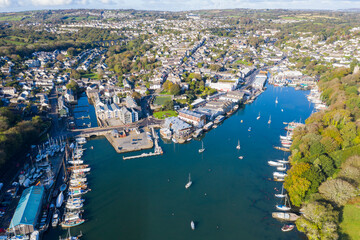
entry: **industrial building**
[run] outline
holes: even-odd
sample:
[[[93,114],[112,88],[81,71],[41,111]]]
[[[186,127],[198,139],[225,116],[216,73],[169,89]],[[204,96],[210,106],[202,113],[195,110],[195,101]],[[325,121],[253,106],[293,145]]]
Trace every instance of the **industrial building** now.
[[[32,186],[32,187],[25,189],[22,194],[14,214],[9,227],[11,232],[18,234],[30,234],[35,230],[38,218],[41,212],[41,209],[44,196],[44,187],[40,186]]]

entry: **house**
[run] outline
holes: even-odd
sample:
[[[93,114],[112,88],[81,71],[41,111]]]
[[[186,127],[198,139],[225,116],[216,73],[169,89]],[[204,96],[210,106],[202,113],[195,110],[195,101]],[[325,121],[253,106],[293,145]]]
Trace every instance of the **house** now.
[[[75,102],[76,100],[76,95],[75,97],[74,93],[72,89],[67,89],[64,96],[66,100],[66,101],[72,103],[70,102]]]
[[[204,126],[206,122],[206,116],[203,114],[188,110],[184,109],[183,109],[179,111],[179,115],[178,116],[180,119],[197,127],[200,128]]]
[[[17,92],[15,87],[5,87],[2,89],[2,93],[5,94],[12,96],[16,94],[16,92]]]

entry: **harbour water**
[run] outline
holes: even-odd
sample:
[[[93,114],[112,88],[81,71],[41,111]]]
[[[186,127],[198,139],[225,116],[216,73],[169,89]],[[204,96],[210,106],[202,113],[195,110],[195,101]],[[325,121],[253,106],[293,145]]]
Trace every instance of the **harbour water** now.
[[[275,189],[281,190],[281,184],[270,180],[275,169],[267,165],[268,160],[281,159],[289,154],[272,148],[280,145],[279,135],[285,133],[283,122],[296,121],[304,121],[311,114],[313,107],[306,99],[307,91],[296,91],[292,88],[268,86],[267,90],[253,103],[241,109],[217,128],[210,131],[202,138],[206,150],[201,154],[197,153],[202,143],[194,140],[186,144],[160,143],[164,151],[164,155],[123,161],[123,154],[117,154],[105,138],[99,138],[89,141],[85,146],[86,150],[83,158],[86,163],[90,164],[92,171],[88,177],[89,187],[93,190],[85,195],[84,217],[87,221],[83,225],[70,229],[74,235],[82,231],[85,240],[114,239],[139,240],[170,240],[197,239],[201,240],[236,239],[302,239],[302,235],[296,231],[284,233],[280,230],[282,224],[270,216],[279,200],[274,197]],[[45,239],[58,239],[59,234],[66,235],[66,230],[50,229],[45,235]],[[189,189],[184,189],[190,172],[193,183]],[[191,230],[190,222],[195,221],[196,230]],[[241,144],[241,150],[235,149],[239,139]],[[124,154],[127,156],[143,153],[142,152]],[[271,125],[267,124],[271,114]],[[277,96],[279,103],[274,104]],[[253,128],[249,133],[248,127]],[[237,157],[244,156],[242,160]],[[261,117],[257,120],[259,113]]]
[[[77,104],[73,110],[75,121],[76,127],[79,128],[97,127],[98,125],[97,123],[95,110],[93,106],[89,104],[88,99],[85,93],[83,93],[79,98]]]

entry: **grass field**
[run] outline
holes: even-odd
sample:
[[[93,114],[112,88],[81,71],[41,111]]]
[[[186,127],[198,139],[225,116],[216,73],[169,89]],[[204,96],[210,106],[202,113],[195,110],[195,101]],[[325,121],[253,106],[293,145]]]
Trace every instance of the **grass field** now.
[[[340,224],[341,232],[349,236],[351,240],[352,239],[354,240],[356,239],[360,239],[360,223],[359,225],[360,219],[360,204],[355,205],[349,204],[345,205],[345,206],[343,210],[343,220]]]
[[[158,112],[154,112],[153,115],[155,118],[160,119],[164,119],[168,117],[176,116],[178,115],[177,112],[173,111],[160,111]]]
[[[88,74],[82,74],[81,77],[84,78],[89,78],[97,80],[99,80],[99,77],[97,73],[90,73]]]
[[[169,96],[156,96],[155,101],[154,99],[154,104],[157,105],[163,105],[166,101],[171,100],[171,97]]]
[[[23,19],[23,18],[27,16],[28,15],[17,15],[7,14],[9,15],[4,15],[0,16],[0,21],[19,21]]]

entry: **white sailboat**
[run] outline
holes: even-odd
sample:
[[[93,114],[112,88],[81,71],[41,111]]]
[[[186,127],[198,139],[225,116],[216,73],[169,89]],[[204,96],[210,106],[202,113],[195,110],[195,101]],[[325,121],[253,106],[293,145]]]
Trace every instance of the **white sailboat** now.
[[[238,146],[237,144],[236,149],[240,150],[241,146],[240,145],[240,140],[238,140]]]
[[[278,101],[278,97],[277,96],[275,102],[277,105]]]
[[[203,144],[203,140],[202,143],[202,148],[198,150],[200,154],[201,153],[205,151],[205,149]]]
[[[260,118],[260,111],[259,114],[257,118],[255,119],[259,120]]]
[[[268,124],[271,124],[271,114],[268,121]]]
[[[185,186],[186,190],[187,189],[192,185],[191,176],[189,172],[189,179],[186,185]]]
[[[275,197],[282,198],[286,197],[286,194],[284,194],[284,185],[282,185],[282,190],[280,194],[275,194]]]
[[[195,225],[194,221],[191,221],[191,229],[194,230],[195,230]]]
[[[284,205],[279,204],[275,206],[277,207],[276,208],[281,211],[287,211],[291,210],[290,201],[289,203],[288,199],[287,195],[285,196]]]

